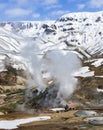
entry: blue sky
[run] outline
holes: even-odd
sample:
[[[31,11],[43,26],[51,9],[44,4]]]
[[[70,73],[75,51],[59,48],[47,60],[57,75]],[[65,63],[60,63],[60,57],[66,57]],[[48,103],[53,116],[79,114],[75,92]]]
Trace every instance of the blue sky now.
[[[103,9],[103,0],[0,0],[0,21],[24,21],[44,20],[54,20],[67,13],[76,12],[89,12],[102,11]]]

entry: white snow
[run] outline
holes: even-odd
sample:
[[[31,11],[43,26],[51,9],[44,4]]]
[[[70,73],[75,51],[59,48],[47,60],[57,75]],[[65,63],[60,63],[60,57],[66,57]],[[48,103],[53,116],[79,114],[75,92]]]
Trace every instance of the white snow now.
[[[83,67],[78,70],[78,71],[73,74],[75,76],[86,77],[90,77],[94,76],[94,71],[90,71],[88,66],[84,67]]]
[[[103,89],[101,89],[97,88],[97,92],[103,92]]]
[[[64,111],[66,109],[64,108],[51,108],[53,109],[49,109],[55,112],[58,111]]]
[[[99,76],[94,76],[98,78],[103,78],[103,75]]]
[[[63,53],[67,53],[69,51],[73,51],[77,54],[78,54],[81,59],[83,57],[90,58],[95,55],[98,55],[103,54],[103,11],[100,12],[92,13],[88,12],[78,13],[70,13],[63,16],[61,18],[54,22],[55,21],[42,21],[44,22],[37,21],[31,22],[33,21],[10,22],[6,22],[5,25],[0,27],[0,56],[7,55],[11,54],[11,58],[13,58],[13,54],[14,55],[20,54],[20,51],[22,51],[22,46],[26,45],[27,44],[31,44],[30,40],[27,39],[33,38],[37,38],[36,42],[40,50],[37,53],[43,56],[48,51],[56,49],[60,49]],[[55,24],[57,29],[55,29],[56,34],[54,36],[52,33],[48,34],[45,33],[45,29],[41,26],[45,25],[50,25]],[[95,60],[92,64],[96,67],[101,66],[103,62],[103,58]],[[83,73],[78,75],[85,77],[92,76],[93,76],[95,72],[88,71],[86,72],[80,72]],[[14,64],[15,68],[19,68],[18,65],[19,63],[15,65]],[[4,69],[0,67],[1,72]],[[67,41],[68,45],[64,42]],[[67,31],[63,31],[64,28]],[[19,56],[18,56],[21,61],[22,61]],[[52,29],[51,26],[50,29]],[[0,60],[1,62],[1,57]]]
[[[98,59],[94,62],[91,64],[94,65],[96,67],[98,67],[102,65],[103,63],[103,58],[99,58],[101,59]]]
[[[18,128],[19,125],[32,122],[38,121],[42,121],[51,119],[51,117],[49,116],[43,116],[39,117],[35,117],[24,119],[8,120],[1,120],[0,123],[0,129],[14,129]]]
[[[58,24],[59,30],[63,32],[62,35],[62,39],[63,39],[67,40],[69,45],[73,45],[73,47],[77,47],[86,58],[91,57],[91,55],[98,55],[103,53],[103,44],[102,40],[103,36],[103,11],[99,12],[92,13],[90,12],[70,13],[65,15],[60,18],[56,23],[57,26]],[[69,35],[68,36],[64,38],[65,35]],[[65,31],[62,30],[65,29]]]

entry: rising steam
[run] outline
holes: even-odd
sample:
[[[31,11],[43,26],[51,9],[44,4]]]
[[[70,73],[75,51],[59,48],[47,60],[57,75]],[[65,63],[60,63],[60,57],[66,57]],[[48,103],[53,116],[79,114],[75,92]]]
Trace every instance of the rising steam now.
[[[38,90],[43,92],[48,87],[46,83],[44,82],[43,73],[44,72],[49,74],[49,78],[56,84],[59,84],[55,87],[59,87],[56,89],[58,90],[57,95],[57,99],[59,99],[64,100],[69,98],[75,89],[77,85],[77,80],[73,75],[74,72],[80,68],[81,64],[80,65],[80,60],[75,53],[71,52],[64,54],[62,50],[53,50],[46,52],[44,56],[41,58],[38,57],[37,52],[40,52],[39,48],[33,43],[29,44],[31,45],[26,44],[28,45],[23,49],[22,55],[25,59],[25,65],[27,69],[27,77],[28,75],[27,88],[27,95],[32,96],[34,95],[30,95],[30,90],[32,87],[36,87]],[[46,77],[47,82],[48,81],[48,77]],[[47,102],[47,99],[46,100]]]
[[[55,50],[48,52],[45,57],[44,61],[45,61],[44,63],[46,67],[45,67],[47,72],[49,72],[51,76],[52,77],[56,80],[54,81],[59,84],[58,93],[58,98],[60,98],[67,99],[73,92],[76,87],[77,83],[77,79],[73,76],[73,73],[78,70],[79,67],[80,69],[81,64],[80,66],[80,61],[76,54],[72,52],[68,52],[67,54],[62,53],[62,51],[58,50]]]
[[[24,62],[26,70],[26,74],[28,79],[27,82],[27,86],[26,84],[28,95],[29,93],[28,91],[34,87],[37,87],[39,91],[41,91],[45,89],[45,85],[42,77],[41,66],[41,60],[38,56],[37,54],[39,51],[39,49],[37,45],[31,40],[28,42],[31,44],[27,44],[22,50],[22,54],[21,52],[23,59],[24,57]]]

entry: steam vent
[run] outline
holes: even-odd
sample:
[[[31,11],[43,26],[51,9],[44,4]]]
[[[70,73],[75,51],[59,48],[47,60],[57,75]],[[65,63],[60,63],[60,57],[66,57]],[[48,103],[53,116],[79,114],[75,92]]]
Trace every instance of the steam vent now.
[[[0,130],[4,129],[31,130],[81,130],[85,129],[90,130],[103,130],[103,11],[98,12],[90,12],[68,13],[60,17],[56,20],[40,21],[28,21],[22,20],[13,22],[0,22]],[[26,4],[22,5],[23,0],[18,4],[22,7],[27,6],[27,1],[29,0],[24,0]],[[45,5],[46,11],[55,6]],[[18,8],[17,12],[14,11],[15,15],[16,15],[23,10]],[[54,5],[58,8],[58,4]],[[52,0],[53,3],[57,0]],[[48,3],[52,1],[50,0]],[[37,3],[35,0],[35,4]],[[1,3],[0,8],[1,10]]]

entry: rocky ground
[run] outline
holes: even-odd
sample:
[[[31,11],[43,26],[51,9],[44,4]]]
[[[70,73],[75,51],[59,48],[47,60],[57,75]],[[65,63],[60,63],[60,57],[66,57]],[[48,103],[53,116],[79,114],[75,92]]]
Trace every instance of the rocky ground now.
[[[7,119],[11,120],[10,119],[26,118],[38,116],[42,116],[47,115],[51,116],[51,119],[46,121],[33,122],[31,123],[26,124],[19,126],[20,127],[16,129],[19,130],[30,130],[28,129],[32,130],[36,129],[37,130],[55,130],[53,129],[58,130],[81,130],[85,129],[92,130],[103,130],[103,126],[102,125],[96,126],[97,125],[92,125],[89,123],[85,121],[84,120],[85,117],[80,116],[79,118],[76,114],[77,113],[77,109],[76,111],[74,110],[70,110],[72,111],[64,112],[58,112],[60,113],[52,112],[44,111],[44,112],[42,111],[41,113],[32,115],[31,114],[23,113],[14,113],[6,115],[4,115],[0,116],[1,121],[2,120]]]
[[[5,113],[9,113],[14,112],[16,107],[17,107],[17,104],[24,102],[25,94],[25,79],[21,76],[18,75],[14,76],[14,73],[9,73],[5,71],[6,72],[1,72],[0,75],[0,82],[1,80],[0,85],[0,112],[3,112],[5,115]]]
[[[86,117],[79,116],[79,117],[75,115],[76,112],[82,110],[94,110],[98,112],[100,114],[97,116],[101,116],[103,117],[103,92],[97,92],[97,88],[102,88],[103,83],[103,79],[102,78],[93,76],[94,77],[87,77],[83,78],[79,77],[78,76],[79,82],[78,86],[76,90],[73,94],[68,103],[71,106],[76,108],[76,110],[70,110],[66,112],[52,112],[47,110],[49,109],[35,111],[34,109],[34,114],[28,114],[23,112],[19,112],[17,109],[18,104],[23,104],[25,100],[25,79],[23,76],[19,75],[14,76],[14,74],[2,73],[0,75],[2,82],[0,82],[0,120],[9,119],[25,118],[44,115],[48,115],[52,117],[52,119],[51,120],[35,122],[30,123],[23,125],[22,125],[17,129],[20,130],[30,130],[34,129],[39,130],[78,130],[82,129],[95,130],[103,130],[103,124],[98,126],[99,125],[93,125],[83,120]],[[96,67],[90,66],[90,69],[94,71],[95,71],[95,75],[102,75],[102,66],[98,67]],[[87,64],[86,62],[84,66],[88,65]],[[45,94],[42,95],[45,96]],[[34,105],[36,103],[35,101]],[[6,84],[5,82],[6,79]]]

